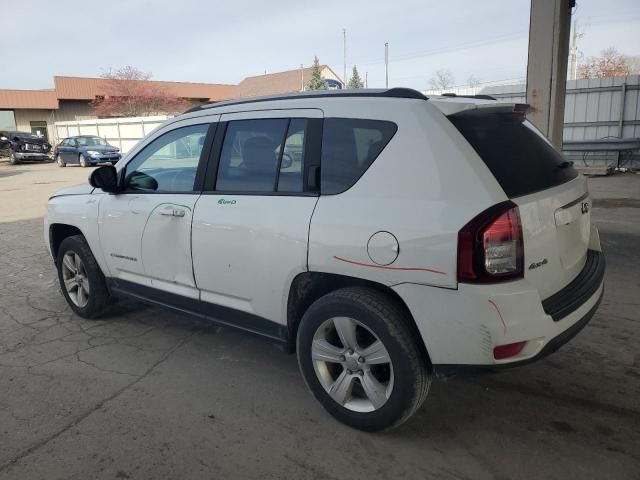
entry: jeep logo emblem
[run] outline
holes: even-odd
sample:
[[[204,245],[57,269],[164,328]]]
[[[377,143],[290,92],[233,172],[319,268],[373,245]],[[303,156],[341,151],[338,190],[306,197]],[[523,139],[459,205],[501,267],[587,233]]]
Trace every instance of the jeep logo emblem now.
[[[222,199],[223,198],[219,199],[217,203],[220,205],[234,205],[236,204],[236,200],[230,200]]]
[[[584,214],[588,213],[590,209],[590,205],[589,202],[584,202],[582,203],[581,204],[581,210],[582,214]]]

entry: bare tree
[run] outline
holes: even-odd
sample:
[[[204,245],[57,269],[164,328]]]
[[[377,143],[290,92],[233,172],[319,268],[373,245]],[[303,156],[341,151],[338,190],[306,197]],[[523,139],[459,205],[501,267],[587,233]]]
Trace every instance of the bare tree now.
[[[187,101],[177,97],[163,89],[157,84],[150,82],[151,74],[143,72],[132,65],[108,70],[101,75],[103,81],[102,88],[105,94],[90,102],[97,116],[102,117],[114,116],[127,117],[144,116],[157,114],[181,112],[191,104]]]
[[[588,57],[586,62],[578,66],[577,73],[578,78],[586,79],[591,78],[599,78],[621,76],[626,76],[631,74],[631,69],[625,56],[620,54],[615,47],[609,47],[601,52],[601,55],[597,57]]]
[[[441,90],[449,88],[453,86],[454,80],[452,72],[448,69],[439,69],[432,75],[429,81],[431,88],[435,90]]]
[[[634,56],[624,55],[623,57],[630,69],[630,74],[632,75],[636,75],[640,74],[640,56]]]
[[[472,74],[468,77],[467,82],[468,86],[474,88],[479,86],[481,82],[479,78]]]

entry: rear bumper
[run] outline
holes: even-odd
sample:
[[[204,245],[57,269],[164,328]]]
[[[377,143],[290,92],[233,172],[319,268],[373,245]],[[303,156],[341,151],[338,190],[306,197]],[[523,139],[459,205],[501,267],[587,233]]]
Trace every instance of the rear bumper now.
[[[592,318],[600,304],[605,290],[601,289],[600,297],[589,311],[580,319],[560,334],[548,341],[546,345],[535,356],[522,360],[506,363],[490,365],[481,365],[439,364],[435,365],[435,372],[438,377],[446,377],[463,374],[472,373],[477,373],[485,371],[492,371],[529,364],[544,358],[556,351],[575,337],[589,322]]]
[[[520,365],[540,359],[553,352],[576,335],[589,321],[596,311],[604,291],[604,255],[597,251],[590,251],[584,268],[574,281],[545,301],[541,300],[537,290],[526,279],[494,285],[481,285],[459,284],[458,291],[411,284],[398,285],[393,288],[404,300],[412,313],[436,371],[440,376],[471,369],[482,369]],[[498,360],[494,358],[493,349],[497,346],[516,342],[526,342],[521,352],[510,358]]]

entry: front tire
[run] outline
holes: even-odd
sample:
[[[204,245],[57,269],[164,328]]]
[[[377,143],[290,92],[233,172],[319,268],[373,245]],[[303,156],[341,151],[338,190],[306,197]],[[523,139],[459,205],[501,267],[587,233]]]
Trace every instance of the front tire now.
[[[95,318],[103,314],[113,302],[112,298],[107,288],[105,279],[86,241],[82,235],[75,235],[63,240],[58,250],[57,259],[58,278],[62,292],[72,310],[81,317],[88,318]]]
[[[12,151],[10,154],[9,159],[9,163],[12,165],[14,165],[18,163],[18,161],[16,157],[14,152]]]
[[[66,167],[66,163],[62,158],[60,154],[57,154],[56,159],[56,161],[59,167]]]
[[[79,154],[79,162],[80,166],[84,168],[88,166],[88,164],[84,156],[85,155]]]
[[[309,389],[328,412],[340,421],[355,428],[367,431],[378,431],[398,426],[412,416],[423,403],[428,393],[431,377],[429,362],[410,325],[412,320],[395,300],[373,289],[355,287],[337,290],[322,297],[310,306],[302,318],[297,337],[297,352],[300,369]]]

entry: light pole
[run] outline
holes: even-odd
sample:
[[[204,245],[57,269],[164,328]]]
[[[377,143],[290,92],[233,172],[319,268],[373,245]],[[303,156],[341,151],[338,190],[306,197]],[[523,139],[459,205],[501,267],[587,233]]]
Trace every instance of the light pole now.
[[[388,88],[388,59],[389,61],[388,54],[388,49],[389,43],[387,42],[385,42],[385,87]]]
[[[346,87],[347,66],[346,65],[346,30],[347,29],[343,28],[343,59],[344,63],[343,68],[343,88]]]

